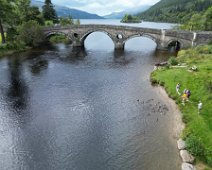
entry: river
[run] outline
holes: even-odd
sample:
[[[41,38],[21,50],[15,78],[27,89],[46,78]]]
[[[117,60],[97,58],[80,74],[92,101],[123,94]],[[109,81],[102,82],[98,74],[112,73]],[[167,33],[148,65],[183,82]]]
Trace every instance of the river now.
[[[14,55],[0,59],[0,170],[7,170],[180,170],[180,161],[173,132],[174,120],[174,111],[165,98],[158,93],[158,89],[151,86],[149,77],[155,63],[166,60],[169,54],[165,52],[157,51],[155,42],[150,39],[142,37],[130,39],[126,44],[124,52],[114,52],[114,46],[112,41],[105,33],[97,32],[89,35],[85,42],[85,51],[72,51],[71,45],[58,44]],[[174,25],[161,23],[143,22],[132,26],[137,26],[167,29]],[[112,24],[120,25],[118,20],[82,20],[81,23]]]

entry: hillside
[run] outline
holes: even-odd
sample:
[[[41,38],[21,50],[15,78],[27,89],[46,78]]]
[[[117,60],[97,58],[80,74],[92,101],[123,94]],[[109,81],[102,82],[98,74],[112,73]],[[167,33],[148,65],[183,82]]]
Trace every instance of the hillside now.
[[[73,19],[104,19],[104,18],[99,16],[95,14],[88,13],[84,11],[74,9],[62,6],[56,5],[54,4],[56,12],[59,17],[61,16],[63,17],[72,16]],[[43,2],[35,0],[31,0],[31,5],[36,6],[37,6],[41,9],[44,4]]]
[[[103,16],[104,18],[109,19],[119,19],[123,18],[125,14],[135,15],[141,12],[145,11],[151,7],[148,5],[141,5],[143,6],[139,6],[135,8],[130,8],[120,12],[114,12],[108,15]]]
[[[194,13],[200,13],[205,11],[208,7],[212,6],[212,0],[161,0],[146,11],[139,14],[138,15],[142,20],[155,21],[175,23],[184,23],[189,20]]]

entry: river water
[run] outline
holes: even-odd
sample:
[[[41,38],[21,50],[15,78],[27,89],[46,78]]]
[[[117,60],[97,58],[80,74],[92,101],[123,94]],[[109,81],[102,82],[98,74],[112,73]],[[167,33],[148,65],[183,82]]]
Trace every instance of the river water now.
[[[173,108],[169,106],[166,100],[150,84],[149,77],[155,63],[166,60],[169,54],[155,50],[156,44],[148,38],[133,38],[126,43],[125,52],[114,52],[114,44],[106,34],[98,32],[89,35],[85,42],[85,50],[73,51],[70,45],[58,44],[6,57],[0,60],[0,170],[7,170],[171,170],[180,170],[180,160],[176,146],[176,140],[173,136],[174,114]],[[158,23],[148,23],[142,22],[139,26],[158,28],[169,28],[173,25]],[[118,20],[82,20],[81,23],[94,23],[119,24]]]

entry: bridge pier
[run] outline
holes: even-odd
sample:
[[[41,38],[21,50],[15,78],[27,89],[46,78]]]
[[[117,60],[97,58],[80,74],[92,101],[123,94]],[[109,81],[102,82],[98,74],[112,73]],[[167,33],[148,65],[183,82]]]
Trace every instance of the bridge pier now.
[[[123,50],[124,50],[124,48],[125,44],[121,42],[115,42],[115,50],[120,50],[118,51]]]
[[[158,50],[167,51],[168,49],[169,48],[163,45],[159,44],[158,44],[156,48]]]
[[[81,49],[79,48],[83,49],[84,47],[84,43],[78,40],[74,40],[72,44],[73,48],[77,49]]]

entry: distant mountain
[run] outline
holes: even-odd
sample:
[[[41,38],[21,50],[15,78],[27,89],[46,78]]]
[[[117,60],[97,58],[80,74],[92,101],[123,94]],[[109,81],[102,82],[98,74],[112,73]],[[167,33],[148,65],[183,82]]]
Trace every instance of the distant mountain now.
[[[205,12],[211,5],[212,7],[212,0],[160,0],[159,2],[154,5],[146,11],[141,13],[138,15],[142,20],[155,21],[166,22],[183,23],[187,22],[191,17],[193,14],[197,13],[201,14]]]
[[[128,14],[135,15],[141,12],[145,11],[151,7],[152,6],[146,5],[141,5],[143,6],[139,6],[135,8],[130,8],[126,10],[119,12],[114,12],[108,15],[103,16],[104,18],[109,19],[119,19],[123,18],[125,14]]]
[[[79,10],[66,7],[57,5],[54,4],[54,9],[55,9],[57,14],[60,18],[61,15],[63,17],[72,16],[73,19],[104,19],[104,18],[95,14],[88,13],[84,11]],[[43,2],[36,0],[31,0],[31,5],[33,6],[37,6],[41,9],[44,4]]]

